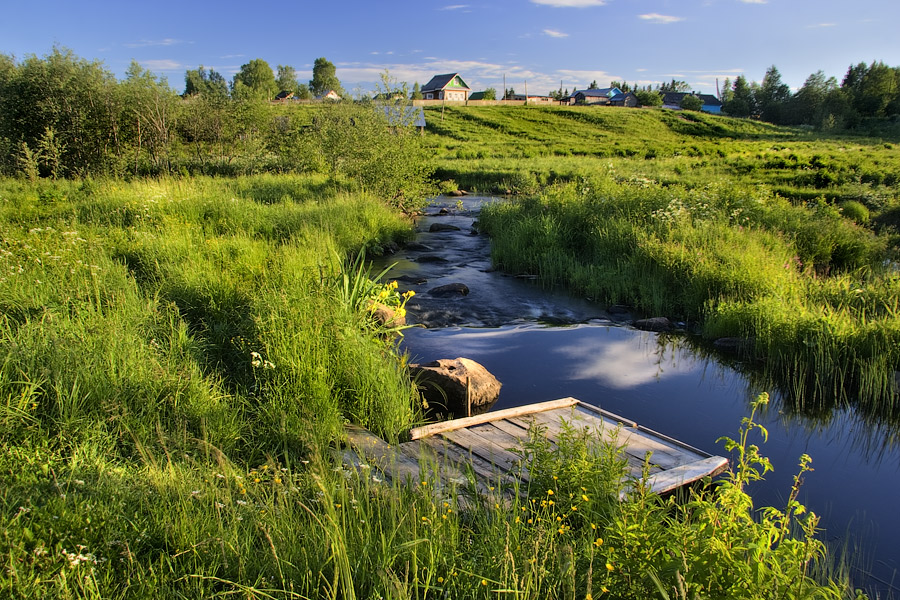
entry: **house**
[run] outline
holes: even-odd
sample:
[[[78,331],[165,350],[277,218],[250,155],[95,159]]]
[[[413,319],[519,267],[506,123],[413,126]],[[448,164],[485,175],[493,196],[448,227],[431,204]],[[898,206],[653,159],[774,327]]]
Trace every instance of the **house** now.
[[[716,96],[709,94],[702,94],[675,92],[664,92],[662,95],[663,102],[662,107],[677,110],[681,108],[681,103],[685,96],[692,95],[698,96],[703,102],[702,111],[713,114],[720,114],[722,109],[722,102]]]
[[[471,90],[458,73],[453,73],[435,76],[421,88],[422,97],[426,100],[467,101]]]
[[[285,102],[290,99],[294,98],[294,92],[290,91],[281,91],[276,95],[275,100]]]
[[[619,88],[614,87],[610,88],[589,89],[581,90],[576,90],[566,99],[568,104],[599,105],[604,105],[609,104],[610,99],[622,93]]]
[[[524,102],[527,104],[555,104],[555,99],[549,96],[517,94],[510,95],[511,100]]]
[[[328,100],[337,101],[341,100],[341,96],[337,94],[334,90],[329,90],[325,93],[315,97],[316,100]]]
[[[609,103],[612,106],[637,107],[639,103],[637,96],[631,92],[617,94],[617,95],[610,98]]]

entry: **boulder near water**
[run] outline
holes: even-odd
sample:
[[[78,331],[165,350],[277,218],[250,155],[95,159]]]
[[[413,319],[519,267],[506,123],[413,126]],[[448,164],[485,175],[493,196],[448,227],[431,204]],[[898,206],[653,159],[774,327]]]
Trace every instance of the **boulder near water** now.
[[[441,359],[427,363],[410,365],[410,371],[422,394],[431,409],[452,414],[457,417],[486,411],[498,398],[502,384],[482,365],[470,359],[460,357],[455,359]]]
[[[641,330],[656,332],[667,332],[673,330],[673,324],[667,317],[653,317],[651,318],[641,319],[634,322],[634,327]]]

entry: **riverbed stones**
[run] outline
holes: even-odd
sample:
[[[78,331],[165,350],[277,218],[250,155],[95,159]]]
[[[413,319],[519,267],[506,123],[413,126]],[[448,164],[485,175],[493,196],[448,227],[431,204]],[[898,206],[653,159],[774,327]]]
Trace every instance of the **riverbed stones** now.
[[[665,332],[672,331],[673,325],[669,319],[665,317],[653,317],[649,318],[636,320],[633,324],[635,328],[646,331],[659,332]]]
[[[441,359],[427,363],[410,365],[410,372],[430,408],[438,412],[446,412],[458,417],[476,413],[492,405],[498,398],[502,384],[481,364],[467,358],[460,357],[453,359]]]
[[[448,298],[456,296],[465,296],[469,294],[469,289],[464,283],[453,283],[444,285],[433,288],[428,292],[431,296],[439,298]]]
[[[429,232],[433,232],[460,231],[460,227],[451,224],[443,223],[433,223],[429,228]]]
[[[417,258],[415,262],[424,263],[445,263],[449,261],[442,256],[434,255],[428,254],[430,255],[423,255]]]

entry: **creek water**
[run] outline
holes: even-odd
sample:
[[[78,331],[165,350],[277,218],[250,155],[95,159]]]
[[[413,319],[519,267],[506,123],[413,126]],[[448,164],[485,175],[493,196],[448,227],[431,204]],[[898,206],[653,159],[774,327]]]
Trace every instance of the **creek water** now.
[[[630,328],[631,314],[609,314],[603,306],[564,293],[546,291],[529,278],[505,274],[491,269],[489,238],[472,232],[481,205],[490,198],[465,197],[461,200],[438,197],[418,224],[417,242],[381,260],[377,267],[395,263],[388,277],[400,281],[400,289],[417,291],[407,306],[409,322],[425,326],[407,329],[401,343],[414,363],[444,358],[466,357],[481,363],[504,384],[495,409],[572,396],[619,414],[713,454],[725,455],[719,436],[736,438],[741,419],[750,413],[749,403],[761,392],[741,372],[704,352],[697,352],[686,336],[650,333]],[[891,442],[896,436],[864,424],[852,411],[836,411],[826,420],[814,420],[781,411],[778,393],[772,393],[772,401],[758,420],[769,429],[769,441],[755,440],[776,469],[750,488],[756,506],[784,507],[801,453],[811,455],[814,470],[805,476],[799,500],[821,517],[822,536],[833,553],[846,552],[857,585],[882,598],[900,597],[900,519],[896,511],[900,493],[900,448]],[[470,292],[438,299],[427,292],[437,286],[463,283]],[[460,230],[428,231],[435,223]]]

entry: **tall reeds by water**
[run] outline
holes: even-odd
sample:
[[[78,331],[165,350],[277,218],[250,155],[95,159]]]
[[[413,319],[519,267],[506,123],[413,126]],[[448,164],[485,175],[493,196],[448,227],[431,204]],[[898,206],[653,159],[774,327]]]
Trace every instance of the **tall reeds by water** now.
[[[843,216],[828,204],[794,205],[766,188],[734,187],[715,182],[699,188],[660,185],[653,182],[621,182],[603,176],[550,188],[535,197],[487,205],[480,219],[481,225],[492,237],[492,251],[497,264],[508,271],[536,273],[546,285],[563,285],[604,302],[630,304],[646,314],[672,316],[695,323],[707,338],[738,337],[747,340],[751,357],[761,359],[799,407],[817,408],[852,401],[871,413],[896,416],[898,409],[894,372],[900,365],[900,325],[896,309],[900,292],[897,273],[882,264],[886,242]]]

